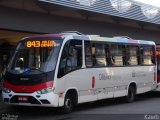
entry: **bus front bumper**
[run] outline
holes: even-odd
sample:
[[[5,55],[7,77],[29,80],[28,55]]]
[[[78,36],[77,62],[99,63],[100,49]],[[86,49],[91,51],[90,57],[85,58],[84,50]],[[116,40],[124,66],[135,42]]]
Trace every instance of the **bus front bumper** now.
[[[12,91],[9,93],[5,93],[2,91],[3,102],[6,104],[15,105],[30,106],[39,106],[54,107],[58,107],[59,105],[59,95],[57,94],[55,94],[52,92],[44,94],[37,94],[36,92],[32,93],[15,93]]]

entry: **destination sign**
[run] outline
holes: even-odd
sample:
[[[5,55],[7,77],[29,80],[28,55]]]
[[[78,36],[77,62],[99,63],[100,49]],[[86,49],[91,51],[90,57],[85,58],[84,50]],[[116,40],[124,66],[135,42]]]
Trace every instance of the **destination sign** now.
[[[30,40],[26,42],[26,47],[30,48],[31,47],[52,47],[56,46],[56,42],[52,40]]]

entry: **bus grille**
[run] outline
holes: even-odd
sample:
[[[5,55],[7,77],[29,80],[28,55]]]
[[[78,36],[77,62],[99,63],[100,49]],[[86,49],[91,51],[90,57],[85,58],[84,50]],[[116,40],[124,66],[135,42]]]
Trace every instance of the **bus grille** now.
[[[41,104],[37,99],[31,96],[25,96],[29,98],[28,99],[27,101],[22,101],[24,102],[17,100],[19,99],[17,98],[21,96],[13,96],[10,100],[10,103],[26,103],[37,104]]]

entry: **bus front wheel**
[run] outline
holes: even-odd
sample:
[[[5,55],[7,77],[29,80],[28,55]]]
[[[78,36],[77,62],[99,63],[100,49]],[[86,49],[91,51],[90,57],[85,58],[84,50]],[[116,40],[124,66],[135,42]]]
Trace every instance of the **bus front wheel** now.
[[[70,94],[67,94],[64,101],[64,106],[62,108],[62,113],[66,114],[72,112],[73,106],[73,102],[72,98]]]

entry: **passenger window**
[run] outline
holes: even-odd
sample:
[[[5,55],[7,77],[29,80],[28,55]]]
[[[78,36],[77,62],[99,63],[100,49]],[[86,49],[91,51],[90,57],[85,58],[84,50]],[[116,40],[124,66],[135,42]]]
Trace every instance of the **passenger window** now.
[[[111,64],[114,66],[119,66],[123,65],[123,58],[122,45],[118,45],[115,44],[111,45],[110,54]]]
[[[82,41],[80,40],[70,40],[72,41],[68,41],[65,45],[63,50],[62,53],[60,62],[59,67],[58,77],[61,77],[67,73],[74,70],[81,68],[82,64]]]
[[[105,52],[104,45],[102,44],[95,44],[95,48],[93,47],[91,48],[96,50],[93,50],[96,52],[92,55],[95,55],[95,66],[100,66],[101,67],[106,66],[106,61]]]
[[[92,55],[91,45],[90,42],[85,42],[85,63],[87,67],[92,67],[93,66]]]
[[[92,44],[89,42],[85,42],[85,56],[86,66],[89,67],[94,67],[92,66],[97,67],[103,67],[107,65],[106,60],[105,50],[105,46],[103,44],[93,43]]]
[[[150,65],[155,64],[154,53],[154,48],[152,47],[146,46],[148,47],[145,46],[143,47],[141,47],[142,60],[142,64],[145,65]]]
[[[138,46],[127,46],[126,54],[127,52],[126,59],[126,64],[129,65],[138,65],[139,61],[138,63],[139,55],[139,50]]]

